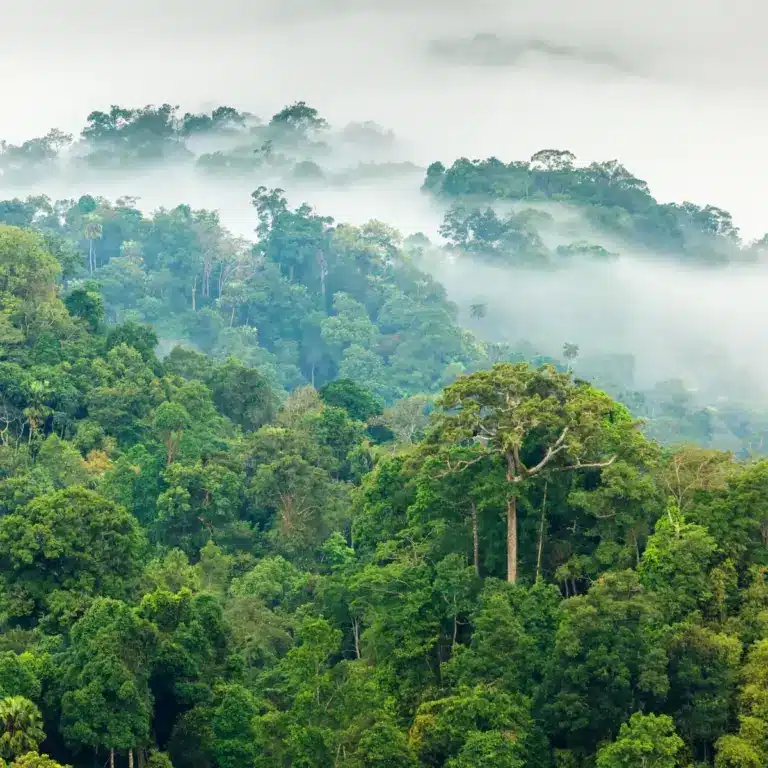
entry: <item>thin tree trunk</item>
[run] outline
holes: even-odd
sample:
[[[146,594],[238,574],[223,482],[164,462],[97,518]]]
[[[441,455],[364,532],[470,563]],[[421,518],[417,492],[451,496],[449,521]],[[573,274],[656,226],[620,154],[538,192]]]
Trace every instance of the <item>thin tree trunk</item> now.
[[[475,572],[477,577],[480,577],[479,548],[478,516],[476,506],[473,500],[471,502],[471,515],[473,539],[473,559]]]
[[[289,282],[293,282],[294,274],[294,265],[292,264],[290,265],[289,266]]]
[[[128,768],[134,768],[134,753],[133,749],[129,749],[128,752]]]
[[[193,312],[196,311],[196,296],[197,276],[195,276],[192,288],[192,308]]]
[[[233,304],[230,321],[230,327],[232,327],[234,322],[235,313],[236,307],[237,306]]]
[[[115,752],[114,748],[110,748],[110,755],[109,760],[110,764],[110,768],[115,768]]]
[[[352,622],[352,626],[354,639],[356,658],[359,659],[361,658],[360,646],[359,627],[358,619],[354,618]]]
[[[509,497],[507,504],[507,580],[511,583],[515,583],[517,579],[517,551],[518,547],[517,524],[517,498],[513,495]]]
[[[547,497],[548,483],[549,482],[545,481],[544,491],[542,505],[537,554],[536,576],[534,580],[538,583],[540,579],[541,564],[542,560],[543,541],[545,521],[545,514]]]

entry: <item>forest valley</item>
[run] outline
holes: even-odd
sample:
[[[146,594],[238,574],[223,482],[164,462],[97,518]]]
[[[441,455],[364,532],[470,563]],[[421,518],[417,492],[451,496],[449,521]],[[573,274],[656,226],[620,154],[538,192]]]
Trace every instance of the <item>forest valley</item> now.
[[[133,768],[477,768],[763,767],[768,761],[768,462],[761,454],[768,423],[762,412],[735,405],[716,413],[695,403],[680,382],[634,392],[625,358],[603,360],[602,376],[580,376],[578,344],[565,341],[561,361],[468,332],[441,284],[421,268],[426,252],[526,269],[557,270],[565,262],[621,258],[603,245],[579,240],[552,248],[545,235],[559,223],[533,204],[556,200],[577,208],[612,239],[718,269],[762,258],[768,242],[742,243],[728,213],[712,206],[658,204],[642,182],[615,162],[577,166],[571,153],[546,150],[525,163],[463,160],[427,169],[422,192],[444,208],[441,246],[417,232],[406,237],[383,221],[344,225],[304,204],[292,209],[281,188],[253,184],[254,240],[236,237],[214,212],[182,205],[143,213],[132,199],[12,197],[0,203],[0,759],[11,768],[114,766]],[[340,137],[301,101],[264,122],[230,108],[180,118],[171,106],[92,112],[78,142],[60,132],[0,151],[3,185],[76,173],[140,172],[153,163],[179,162],[256,177],[278,152],[285,173],[305,172]],[[365,123],[341,133],[347,143],[388,140],[386,131]],[[196,155],[190,147],[203,135],[210,151]],[[734,450],[712,447],[725,434]],[[499,213],[498,201],[519,206]]]

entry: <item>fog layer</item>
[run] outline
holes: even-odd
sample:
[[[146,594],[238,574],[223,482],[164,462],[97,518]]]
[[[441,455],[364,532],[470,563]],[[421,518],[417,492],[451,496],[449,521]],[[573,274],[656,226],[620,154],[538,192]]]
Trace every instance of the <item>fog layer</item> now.
[[[273,5],[233,0],[121,4],[78,0],[65,5],[39,0],[3,9],[4,39],[0,67],[14,76],[4,80],[1,136],[15,142],[57,127],[77,132],[89,111],[117,104],[177,103],[190,111],[226,103],[267,117],[288,103],[304,98],[334,125],[370,119],[396,131],[403,158],[424,165],[439,159],[449,164],[458,156],[521,159],[544,147],[568,148],[584,161],[616,158],[648,183],[658,200],[708,202],[731,211],[746,240],[768,230],[764,201],[768,157],[763,148],[768,129],[768,53],[760,37],[768,11],[747,0],[659,0],[631,5],[599,0],[539,3],[435,2],[285,2]],[[715,392],[742,377],[753,391],[762,391],[764,366],[757,353],[764,338],[766,277],[761,270],[692,273],[645,257],[626,256],[616,265],[545,274],[500,272],[474,264],[433,264],[434,271],[464,308],[480,295],[490,308],[481,332],[511,341],[525,337],[555,352],[565,340],[579,343],[583,350],[638,353],[641,379],[683,375]],[[189,171],[158,172],[137,180],[85,181],[67,189],[37,189],[57,196],[87,193],[140,196],[142,207],[186,203],[220,209],[224,220],[241,234],[251,234],[256,222],[248,199],[254,183],[200,180]],[[382,184],[349,188],[288,187],[292,203],[306,200],[338,220],[361,221],[375,216],[408,231],[436,232],[441,214],[418,193],[419,179],[409,176]],[[491,67],[471,56],[451,56],[452,44],[490,33],[522,53]]]
[[[0,67],[14,76],[3,79],[2,134],[15,141],[54,127],[78,129],[88,111],[115,103],[135,105],[169,101],[191,108],[222,102],[268,115],[292,100],[307,99],[334,123],[368,118],[389,126],[412,144],[411,159],[417,162],[494,154],[502,158],[524,157],[543,147],[569,148],[582,158],[617,158],[648,181],[659,199],[707,201],[732,211],[745,233],[757,237],[764,229],[760,189],[768,173],[768,155],[761,150],[768,127],[768,53],[760,38],[768,10],[747,0],[654,0],[640,4],[612,3],[607,0],[552,0],[546,3],[454,2],[304,2],[272,3],[219,0],[116,3],[75,0],[65,5],[44,0],[4,5]],[[469,36],[489,31],[514,40],[539,39],[552,45],[599,49],[631,62],[643,76],[626,75],[607,67],[603,74],[568,60],[524,59],[511,68],[480,68],[432,59],[427,52],[431,40]]]

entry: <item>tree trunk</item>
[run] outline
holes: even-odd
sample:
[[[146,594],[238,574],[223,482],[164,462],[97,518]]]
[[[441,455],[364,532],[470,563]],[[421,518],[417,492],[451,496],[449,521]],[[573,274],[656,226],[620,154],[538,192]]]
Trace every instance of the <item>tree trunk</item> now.
[[[196,311],[196,304],[197,276],[195,276],[192,288],[192,312]]]
[[[294,276],[294,265],[292,264],[290,265],[289,266],[289,282],[293,282]]]
[[[134,768],[134,754],[133,749],[129,749],[128,752],[128,768]]]
[[[473,500],[471,503],[471,516],[473,540],[473,559],[475,572],[477,577],[480,577],[479,547],[478,519],[476,506]]]
[[[110,751],[109,761],[110,763],[110,768],[115,768],[115,753],[114,748],[111,748]]]
[[[548,482],[545,481],[544,491],[542,505],[538,544],[536,574],[535,581],[538,583],[540,576],[542,557],[543,541],[545,522],[545,516],[548,486]]]
[[[507,578],[508,582],[515,583],[517,579],[517,549],[518,545],[517,534],[517,501],[515,496],[510,496],[507,503]]]
[[[359,626],[358,619],[354,618],[352,622],[352,626],[354,639],[356,658],[359,659],[361,658],[360,645]]]

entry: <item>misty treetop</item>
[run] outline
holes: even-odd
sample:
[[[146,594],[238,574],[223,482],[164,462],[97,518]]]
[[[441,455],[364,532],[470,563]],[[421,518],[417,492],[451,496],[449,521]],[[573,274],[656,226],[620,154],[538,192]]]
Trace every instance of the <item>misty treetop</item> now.
[[[416,165],[397,160],[393,154],[396,143],[395,135],[372,121],[352,122],[340,129],[333,129],[314,107],[300,101],[284,107],[265,122],[250,112],[240,111],[230,106],[220,106],[209,112],[181,114],[179,107],[170,104],[129,107],[113,105],[107,110],[91,111],[78,137],[54,128],[44,136],[27,140],[18,145],[0,141],[0,179],[4,185],[19,186],[46,180],[78,178],[84,174],[143,172],[160,163],[195,167],[200,173],[237,177],[269,177],[344,184],[355,180],[422,171]],[[344,159],[340,162],[333,159],[334,152]],[[378,158],[373,162],[367,162],[369,154]]]
[[[536,236],[538,229],[550,229],[554,222],[545,204],[557,203],[574,206],[589,227],[603,236],[611,236],[626,247],[670,254],[693,262],[720,263],[736,260],[755,260],[761,252],[761,241],[743,245],[730,213],[716,206],[691,203],[660,203],[652,195],[648,185],[616,160],[578,164],[574,154],[565,150],[546,149],[535,153],[529,160],[504,162],[494,157],[483,160],[458,159],[449,168],[440,162],[433,162],[427,170],[422,190],[451,205],[442,232],[454,245],[477,252],[520,253],[519,259],[535,259],[541,256],[542,244]],[[505,218],[488,206],[489,201],[530,205]],[[594,254],[599,258],[607,255],[601,252]]]

